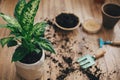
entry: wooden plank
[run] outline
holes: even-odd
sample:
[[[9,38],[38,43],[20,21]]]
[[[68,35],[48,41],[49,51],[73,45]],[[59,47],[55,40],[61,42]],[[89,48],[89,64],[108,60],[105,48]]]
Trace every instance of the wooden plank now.
[[[50,10],[49,11],[50,20],[53,19],[54,19],[55,13],[55,8],[56,10],[55,5],[55,1],[54,0],[50,0],[49,5],[50,9],[49,7]]]
[[[120,40],[120,21],[119,21],[113,30],[107,30],[102,27],[101,31],[95,34],[89,34],[83,31],[82,26],[77,29],[73,31],[69,32],[62,31],[52,27],[54,26],[49,26],[46,30],[45,36],[52,42],[57,53],[56,55],[45,52],[46,53],[46,57],[44,65],[44,72],[42,78],[38,80],[89,80],[90,78],[87,73],[83,73],[81,69],[80,70],[80,65],[76,62],[79,57],[81,57],[86,54],[93,54],[99,47],[98,42],[98,38],[101,37],[105,40]],[[41,0],[40,4],[39,9],[35,18],[35,22],[38,22],[43,20],[47,18],[52,21],[53,18],[58,14],[64,11],[74,13],[78,15],[82,24],[86,19],[91,18],[93,18],[97,20],[101,25],[102,23],[101,8],[102,4],[95,3],[92,1],[88,0]],[[100,80],[120,80],[120,61],[119,57],[120,47],[110,46],[111,45],[106,45],[102,48],[105,48],[106,52],[105,56],[97,60],[96,59],[96,64],[90,68],[91,75],[98,78]],[[5,47],[5,48],[0,47],[0,80],[24,80],[16,74],[14,63],[11,63],[11,58],[15,48],[9,48]],[[0,12],[3,12],[8,14],[9,15],[13,16],[14,8],[17,1],[18,0],[13,0],[12,2],[9,0],[0,0]],[[0,29],[0,38],[1,38],[8,35],[9,34],[9,30],[5,29]],[[120,0],[106,0],[106,2],[114,2],[120,4]],[[5,23],[0,17],[0,23],[4,24]],[[69,63],[65,60],[69,59],[70,63]]]
[[[66,10],[64,11],[68,12],[73,13],[73,9],[71,1],[73,0],[65,0],[65,2]]]

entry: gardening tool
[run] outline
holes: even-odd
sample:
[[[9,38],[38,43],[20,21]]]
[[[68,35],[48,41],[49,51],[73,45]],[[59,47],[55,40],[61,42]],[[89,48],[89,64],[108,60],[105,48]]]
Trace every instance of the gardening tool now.
[[[83,68],[81,69],[85,69],[88,68],[94,64],[95,64],[95,60],[103,56],[104,56],[105,52],[105,50],[101,48],[95,53],[97,54],[91,55],[89,54],[85,55],[77,60],[78,63],[80,63],[80,66]]]
[[[105,41],[101,38],[99,38],[99,47],[102,48],[104,44],[105,45],[108,44],[113,45],[120,46],[120,41]]]

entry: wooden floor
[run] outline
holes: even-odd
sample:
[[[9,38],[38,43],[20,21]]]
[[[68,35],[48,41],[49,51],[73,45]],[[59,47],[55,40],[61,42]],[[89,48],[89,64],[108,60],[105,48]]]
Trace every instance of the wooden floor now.
[[[46,58],[44,66],[44,70],[43,77],[37,80],[120,80],[120,47],[111,46],[107,45],[104,46],[106,52],[105,56],[97,60],[96,59],[96,64],[86,71],[81,70],[79,64],[75,62],[77,59],[85,54],[91,54],[96,51],[99,47],[98,42],[98,38],[101,37],[105,40],[119,40],[120,42],[120,20],[116,25],[113,30],[107,30],[103,28],[102,27],[101,31],[96,34],[89,34],[83,31],[82,26],[77,29],[73,31],[69,32],[62,31],[55,28],[52,27],[54,26],[49,26],[46,30],[45,36],[52,42],[57,53],[56,55],[46,52]],[[92,0],[41,0],[39,10],[35,19],[35,22],[41,21],[47,19],[51,21],[52,21],[55,16],[63,11],[70,12],[77,14],[79,17],[82,24],[86,19],[93,18],[97,20],[101,23],[102,22],[101,11],[101,4],[94,3],[94,1]],[[18,76],[15,69],[14,63],[11,63],[11,59],[12,53],[13,53],[15,48],[11,48],[3,47],[5,48],[0,47],[0,80],[24,80]],[[14,9],[15,5],[18,0],[0,0],[0,12],[3,12],[9,15],[13,16]],[[8,35],[9,34],[9,30],[5,29],[0,29],[0,38],[1,38]],[[120,5],[120,0],[106,0],[106,2],[112,2],[119,3]],[[5,23],[0,17],[0,24]]]

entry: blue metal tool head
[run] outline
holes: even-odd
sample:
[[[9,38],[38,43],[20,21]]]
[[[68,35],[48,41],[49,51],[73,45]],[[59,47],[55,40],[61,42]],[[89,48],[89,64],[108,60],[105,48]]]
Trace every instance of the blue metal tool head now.
[[[99,38],[99,46],[101,49],[104,44],[104,42],[102,38]]]
[[[111,44],[111,41],[105,41],[101,38],[99,38],[99,47],[102,48],[104,46],[102,45]]]

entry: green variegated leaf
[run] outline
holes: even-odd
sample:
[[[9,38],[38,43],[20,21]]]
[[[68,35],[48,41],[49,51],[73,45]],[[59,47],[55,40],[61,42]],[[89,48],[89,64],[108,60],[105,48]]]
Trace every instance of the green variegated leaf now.
[[[21,41],[24,47],[28,50],[30,51],[28,52],[30,52],[34,51],[35,47],[35,45],[31,42],[30,41],[25,39],[26,38],[22,38],[22,41]]]
[[[13,25],[9,24],[0,24],[0,28],[6,28],[10,30],[11,31],[10,34],[19,35],[22,33],[20,29]]]
[[[46,39],[42,38],[40,38],[38,43],[40,46],[42,48],[53,53],[55,53],[54,49],[53,48],[51,43],[49,43],[51,42]]]
[[[27,53],[28,53],[26,49],[25,51],[25,48],[21,46],[17,47],[12,57],[12,62],[15,61],[13,62],[18,61],[24,58]]]
[[[39,22],[41,23],[37,23],[34,25],[33,32],[34,30],[33,34],[37,36],[42,37],[44,36],[45,28],[47,25],[47,23],[45,22]]]
[[[15,37],[7,37],[5,38],[0,39],[0,43],[2,46],[3,47],[10,41]]]
[[[11,31],[10,34],[18,36],[21,34],[20,29],[19,29],[16,27],[12,25],[8,24],[0,24],[0,28],[6,28],[10,30]]]
[[[22,11],[21,15],[21,19],[19,20],[22,22],[20,22],[23,28],[27,31],[32,29],[33,28],[34,18],[38,9],[40,0],[30,0],[25,6]]]
[[[25,5],[26,5],[26,1],[24,0],[19,0],[17,4],[16,5],[14,14],[17,19],[18,19],[19,22],[20,20],[20,16]]]
[[[20,25],[16,19],[7,15],[6,15],[2,13],[0,13],[0,17],[1,17],[8,23],[17,27],[20,27]]]
[[[17,45],[17,41],[13,40],[12,40],[8,42],[7,45],[9,47],[16,46]]]
[[[7,25],[5,24],[0,24],[0,28],[7,28]]]
[[[11,30],[10,34],[12,35],[19,36],[20,36],[24,34],[24,32],[20,31],[22,30],[17,27],[11,24],[7,24],[7,28]]]
[[[16,40],[20,40],[24,37],[22,36],[16,36],[15,38]]]
[[[41,53],[42,50],[41,49],[37,49],[36,47],[35,51],[37,54]]]

